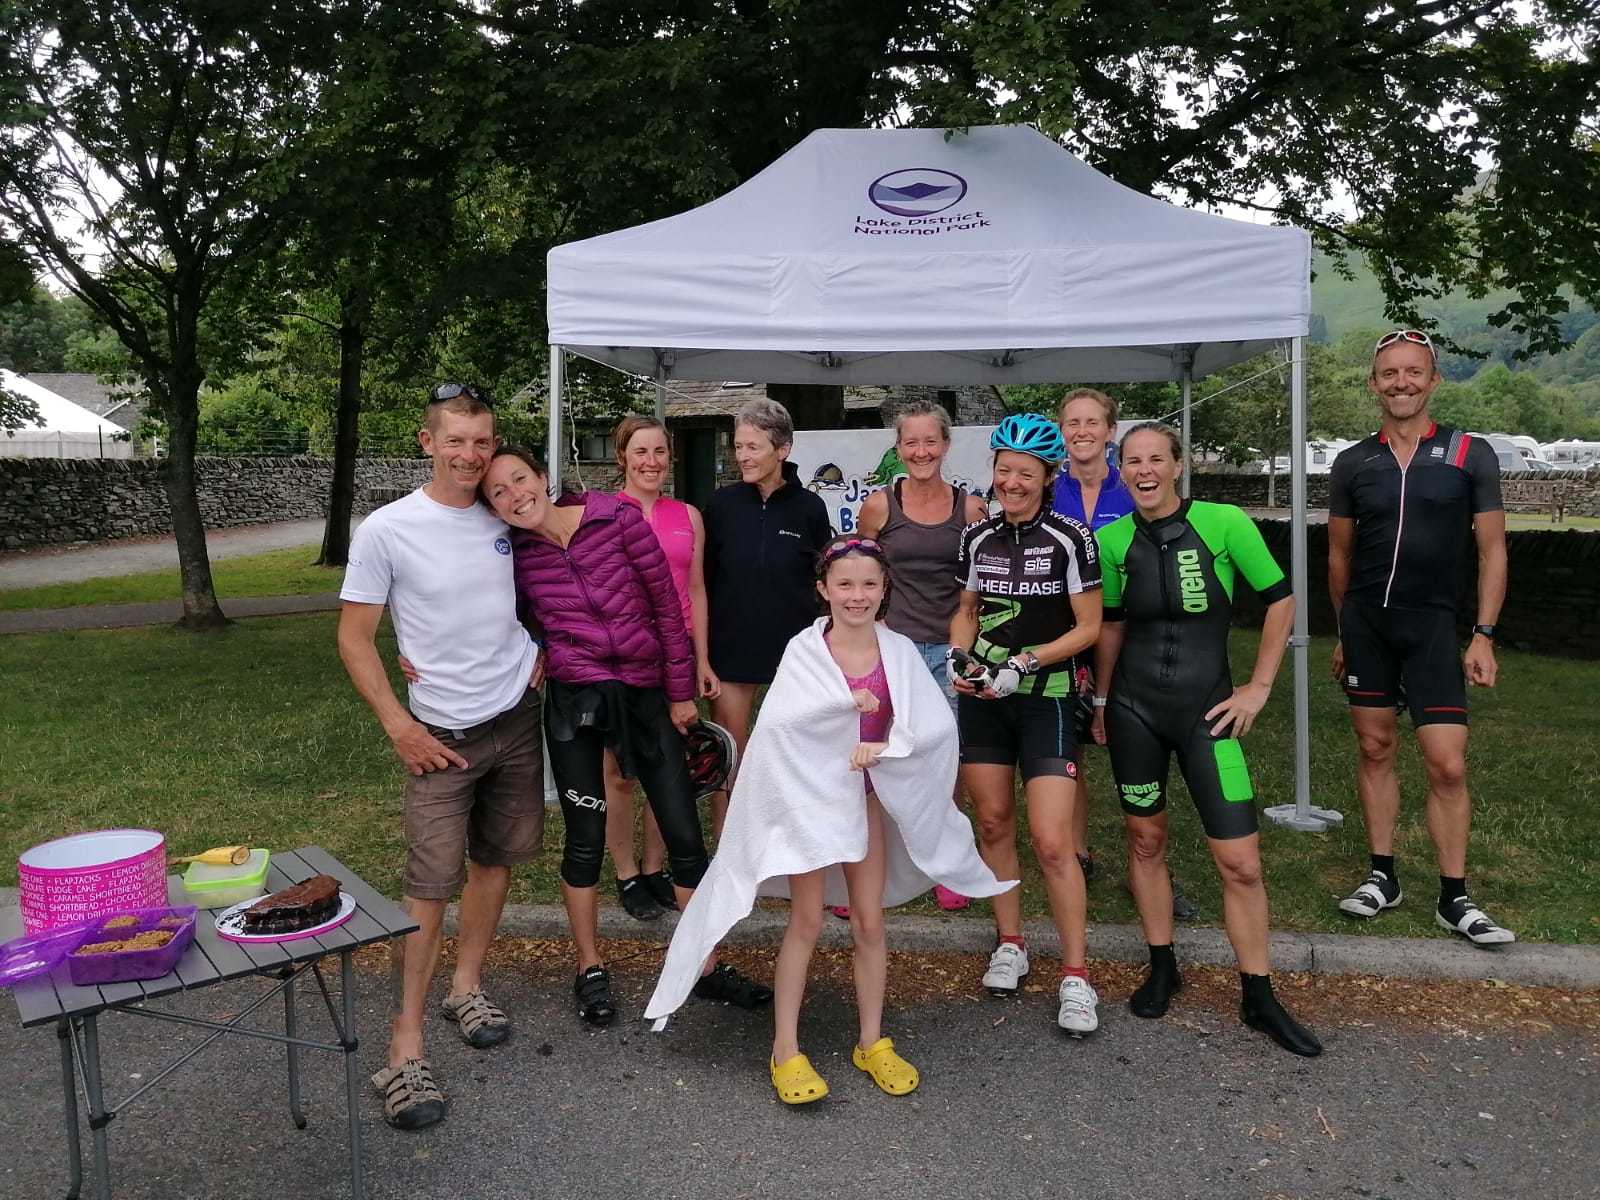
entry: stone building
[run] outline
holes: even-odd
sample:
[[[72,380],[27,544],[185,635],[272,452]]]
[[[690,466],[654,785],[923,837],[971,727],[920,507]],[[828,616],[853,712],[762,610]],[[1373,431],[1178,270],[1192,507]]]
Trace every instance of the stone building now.
[[[665,416],[672,435],[675,465],[673,494],[702,507],[716,487],[738,479],[732,456],[733,416],[747,400],[767,395],[767,384],[676,380],[669,383]],[[1000,396],[994,387],[942,388],[900,385],[851,387],[844,389],[845,428],[875,429],[890,426],[898,409],[913,400],[928,399],[945,406],[955,425],[984,425],[997,423],[1005,412]],[[577,439],[579,449],[576,475],[583,487],[613,490],[620,485],[609,429],[580,428]],[[647,412],[654,401],[654,385],[644,386],[640,409]]]

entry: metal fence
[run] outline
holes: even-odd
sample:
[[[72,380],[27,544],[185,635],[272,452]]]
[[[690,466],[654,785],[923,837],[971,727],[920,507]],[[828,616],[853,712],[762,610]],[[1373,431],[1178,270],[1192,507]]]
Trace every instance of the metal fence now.
[[[158,440],[136,441],[99,432],[76,433],[42,430],[18,430],[0,438],[0,457],[70,459],[130,459],[158,457],[162,451]]]

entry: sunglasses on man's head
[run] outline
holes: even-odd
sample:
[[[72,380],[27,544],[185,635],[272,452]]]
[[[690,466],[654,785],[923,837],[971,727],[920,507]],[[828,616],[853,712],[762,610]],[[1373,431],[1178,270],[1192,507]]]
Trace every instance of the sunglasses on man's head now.
[[[443,403],[456,398],[464,396],[478,403],[492,407],[494,402],[488,395],[468,384],[454,383],[446,383],[438,386],[430,393],[428,404]]]
[[[1426,347],[1437,361],[1438,351],[1426,333],[1418,330],[1410,329],[1407,330],[1396,330],[1386,334],[1378,339],[1373,352],[1374,356],[1390,346],[1401,341]]]

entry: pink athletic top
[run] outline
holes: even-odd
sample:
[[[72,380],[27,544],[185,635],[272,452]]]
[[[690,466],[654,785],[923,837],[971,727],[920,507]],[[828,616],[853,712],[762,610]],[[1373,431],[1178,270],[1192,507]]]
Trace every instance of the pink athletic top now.
[[[665,553],[674,586],[681,602],[685,624],[692,634],[693,626],[689,582],[694,546],[694,532],[688,503],[660,495],[646,517]],[[618,499],[642,510],[640,502],[624,492],[618,492]]]
[[[867,675],[860,677],[845,676],[847,685],[851,691],[866,690],[878,700],[879,706],[875,712],[861,712],[860,717],[859,736],[861,742],[886,742],[893,718],[893,708],[881,655],[878,663]],[[874,790],[868,773],[864,772],[865,791],[870,793]]]

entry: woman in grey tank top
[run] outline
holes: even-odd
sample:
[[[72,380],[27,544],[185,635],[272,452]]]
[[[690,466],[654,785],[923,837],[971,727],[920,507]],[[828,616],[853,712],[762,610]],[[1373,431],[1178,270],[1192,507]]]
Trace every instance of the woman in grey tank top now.
[[[956,566],[961,531],[966,525],[987,517],[985,502],[942,479],[942,466],[950,448],[950,420],[943,407],[928,401],[916,401],[902,409],[895,419],[896,449],[908,475],[865,499],[857,519],[860,533],[881,543],[887,558],[892,585],[885,623],[893,630],[913,640],[955,712],[955,695],[946,677],[945,656],[949,643],[949,625],[958,605],[960,589]],[[950,910],[966,907],[968,900],[941,886],[935,889],[939,906]]]

